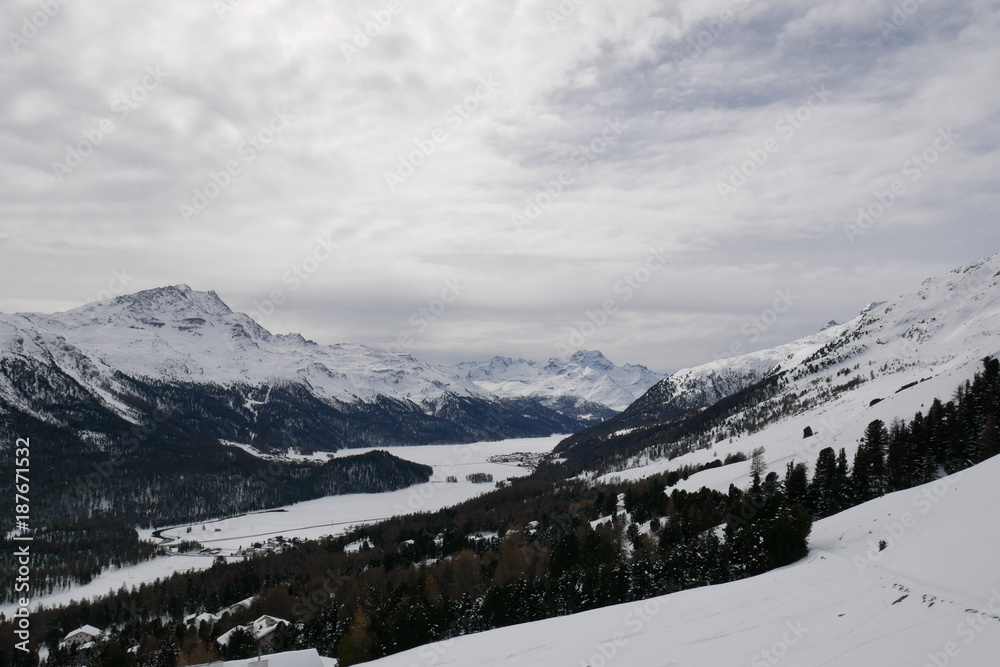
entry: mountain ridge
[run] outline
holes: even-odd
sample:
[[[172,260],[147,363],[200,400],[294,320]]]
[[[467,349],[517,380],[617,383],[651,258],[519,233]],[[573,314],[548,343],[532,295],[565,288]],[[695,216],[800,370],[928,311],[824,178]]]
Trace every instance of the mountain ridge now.
[[[584,468],[598,464],[599,459],[613,460],[612,468],[626,466],[644,451],[654,452],[653,457],[671,457],[711,445],[712,441],[755,431],[783,415],[811,409],[815,405],[849,398],[860,385],[885,378],[897,378],[899,388],[938,376],[956,366],[974,364],[985,356],[996,356],[1000,347],[1000,252],[940,276],[926,279],[917,289],[889,300],[868,303],[853,320],[773,348],[722,359],[678,371],[655,385],[619,415],[566,438],[556,450]],[[687,436],[708,424],[712,427],[696,441]]]

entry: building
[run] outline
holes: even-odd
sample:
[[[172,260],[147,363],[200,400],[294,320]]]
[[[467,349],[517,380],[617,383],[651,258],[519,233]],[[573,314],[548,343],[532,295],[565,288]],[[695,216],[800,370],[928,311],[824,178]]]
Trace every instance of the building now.
[[[68,633],[60,643],[60,647],[65,648],[89,648],[93,646],[93,642],[99,639],[104,634],[102,630],[90,625],[85,625]]]
[[[273,641],[275,632],[283,625],[290,625],[289,621],[280,618],[264,615],[248,624],[235,627],[220,636],[217,640],[220,645],[224,646],[228,645],[232,633],[238,629],[242,629],[250,633],[250,634],[257,643],[258,649],[265,649],[269,647]]]

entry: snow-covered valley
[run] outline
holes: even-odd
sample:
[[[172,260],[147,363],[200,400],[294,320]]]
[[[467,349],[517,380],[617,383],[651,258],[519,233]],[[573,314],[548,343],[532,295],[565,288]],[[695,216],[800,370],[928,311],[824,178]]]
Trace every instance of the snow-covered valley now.
[[[455,445],[384,448],[402,458],[432,466],[434,472],[429,482],[395,492],[330,496],[268,511],[173,527],[162,531],[167,544],[181,540],[197,540],[207,548],[220,549],[220,555],[233,562],[243,557],[234,555],[238,550],[280,535],[286,538],[312,539],[345,533],[353,527],[398,515],[439,509],[455,505],[493,489],[496,482],[530,474],[531,469],[510,463],[492,463],[487,459],[519,453],[548,454],[565,435]],[[56,606],[73,600],[92,599],[115,591],[123,587],[129,588],[180,572],[210,567],[217,555],[171,554],[132,566],[106,570],[89,583],[32,599],[33,605]],[[477,472],[493,475],[494,483],[479,484],[468,481],[465,476]],[[11,614],[15,605],[0,605],[0,613]],[[154,529],[140,531],[142,537],[153,539]],[[359,454],[351,449],[336,456]],[[445,481],[453,475],[455,482]]]

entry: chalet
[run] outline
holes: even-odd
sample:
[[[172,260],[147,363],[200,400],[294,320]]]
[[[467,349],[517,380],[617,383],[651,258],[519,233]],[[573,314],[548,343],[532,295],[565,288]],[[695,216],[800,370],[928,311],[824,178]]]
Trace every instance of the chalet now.
[[[104,632],[100,629],[90,625],[85,625],[68,633],[59,644],[61,648],[89,648],[93,646],[93,642],[99,639]]]
[[[256,642],[259,649],[265,649],[269,647],[273,641],[275,632],[283,625],[290,625],[289,621],[268,615],[264,615],[246,625],[235,627],[218,637],[217,642],[225,647],[228,644],[232,633],[238,629],[242,629],[250,633],[250,634]]]
[[[617,500],[616,510],[615,512],[616,516],[622,516],[626,514],[625,494],[619,494]]]

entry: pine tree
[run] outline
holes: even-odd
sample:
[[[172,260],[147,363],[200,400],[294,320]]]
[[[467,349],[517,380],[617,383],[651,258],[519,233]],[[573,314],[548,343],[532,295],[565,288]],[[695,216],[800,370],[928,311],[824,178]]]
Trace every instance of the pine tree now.
[[[913,465],[915,456],[907,427],[901,420],[895,420],[892,426],[886,460],[887,484],[887,492],[896,491],[912,487],[914,475]]]
[[[765,451],[764,447],[758,447],[753,450],[750,463],[750,474],[752,481],[753,488],[759,488],[767,467],[764,457]]]
[[[1000,453],[1000,430],[997,426],[997,419],[991,414],[986,417],[983,430],[979,438],[978,449],[976,456],[978,461],[983,461]]]
[[[249,658],[256,654],[257,646],[256,642],[250,632],[241,627],[238,627],[230,633],[228,641],[224,648],[223,653],[224,657],[228,660],[233,660]]]
[[[849,468],[845,448],[841,448],[838,455],[834,485],[836,495],[838,512],[851,506],[854,504],[854,491],[851,485]]]
[[[884,494],[887,486],[886,481],[886,452],[889,438],[887,429],[881,420],[873,420],[868,426],[859,444],[854,463],[852,481],[856,502],[865,502]]]
[[[793,503],[798,503],[812,507],[809,501],[807,468],[805,463],[788,461],[786,468],[786,474],[784,483],[785,493],[789,501]]]
[[[371,625],[370,619],[363,609],[358,609],[355,614],[350,628],[341,641],[338,647],[338,664],[345,667],[376,658],[376,642]]]

